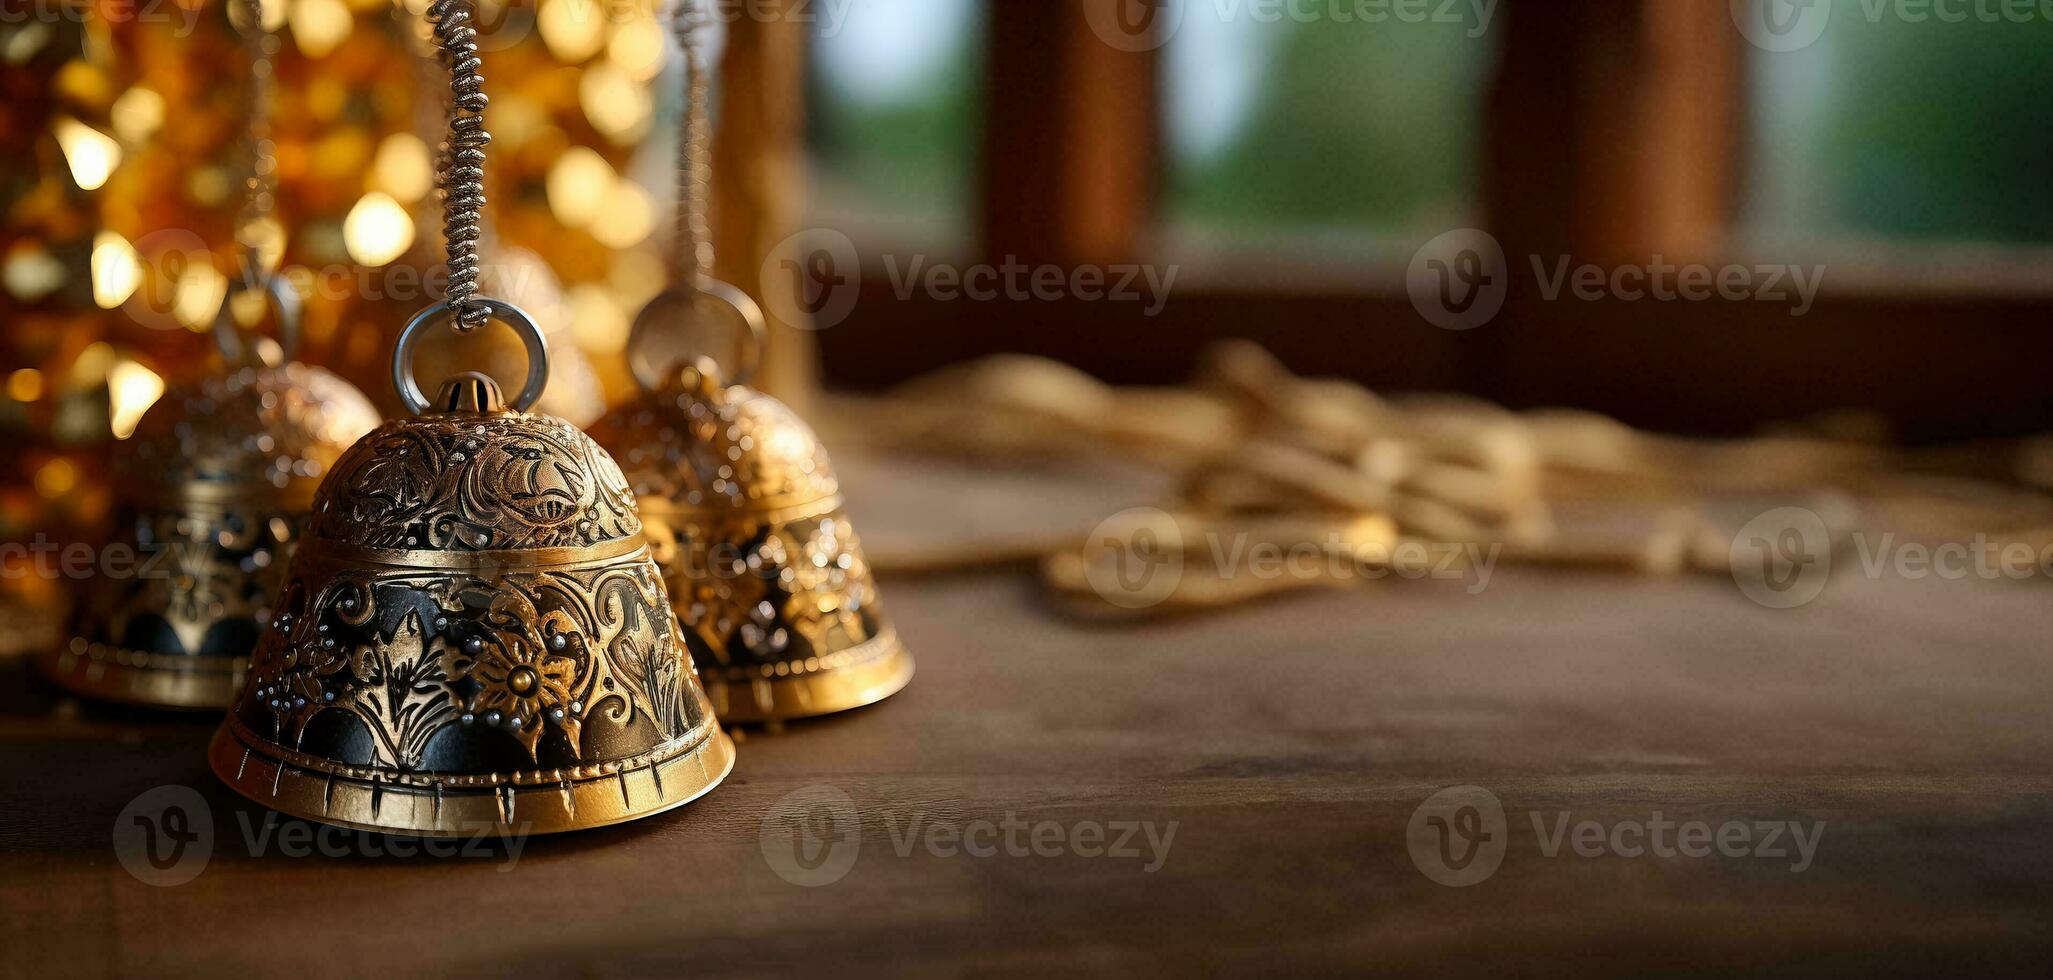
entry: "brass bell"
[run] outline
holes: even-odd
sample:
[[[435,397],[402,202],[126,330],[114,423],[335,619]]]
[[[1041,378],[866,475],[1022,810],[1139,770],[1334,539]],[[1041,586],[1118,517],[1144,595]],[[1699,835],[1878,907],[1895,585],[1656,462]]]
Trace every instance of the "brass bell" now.
[[[770,722],[828,714],[874,703],[905,687],[914,665],[885,614],[827,455],[813,430],[780,401],[739,383],[727,383],[711,358],[699,357],[665,379],[636,355],[629,360],[644,390],[638,399],[612,413],[593,428],[594,437],[621,459],[640,502],[670,593],[718,716],[729,723]],[[744,380],[759,356],[764,329],[761,314],[745,294],[725,284],[703,279],[692,298],[666,292],[636,321],[637,336],[671,303],[722,301],[738,312],[755,340],[739,373]],[[639,336],[628,349],[640,352]]]
[[[528,412],[547,383],[546,345],[531,319],[507,303],[473,300],[521,334],[531,357],[526,387],[508,409],[496,384],[481,374],[461,374],[444,385],[431,407],[412,379],[409,364],[423,325],[449,316],[446,302],[419,313],[400,335],[394,381],[414,417],[386,423],[347,451],[322,486],[269,627],[253,655],[250,677],[209,749],[215,773],[244,796],[293,816],[362,829],[418,835],[548,833],[617,824],[689,802],[717,785],[732,768],[734,745],[721,731],[684,649],[627,482],[614,461],[570,422]]]
[[[224,310],[215,328],[232,370],[171,388],[145,414],[112,461],[118,504],[94,577],[80,589],[68,642],[40,658],[44,674],[74,692],[111,701],[163,708],[222,709],[240,689],[244,665],[271,613],[273,597],[322,477],[353,441],[379,424],[379,414],[361,392],[332,373],[294,361],[268,366],[246,357]],[[296,339],[297,301],[289,286],[274,277],[267,286],[277,310],[281,349],[289,352]]]

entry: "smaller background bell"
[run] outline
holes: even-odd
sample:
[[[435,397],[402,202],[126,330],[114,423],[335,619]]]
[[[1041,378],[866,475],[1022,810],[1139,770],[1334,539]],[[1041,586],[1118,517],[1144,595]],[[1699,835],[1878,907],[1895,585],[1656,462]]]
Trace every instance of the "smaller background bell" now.
[[[324,370],[291,361],[281,366],[243,368],[172,388],[149,410],[112,462],[118,504],[90,580],[80,590],[69,638],[40,659],[46,676],[77,693],[118,702],[168,708],[226,707],[239,688],[247,659],[271,613],[272,600],[320,481],[349,445],[380,422],[376,410],[355,387]]]
[[[729,723],[765,722],[821,715],[871,704],[904,688],[914,664],[885,615],[825,449],[811,428],[781,402],[743,385],[724,385],[712,360],[701,357],[666,384],[653,388],[600,423],[592,433],[621,463],[633,487],[686,637],[718,716]]]

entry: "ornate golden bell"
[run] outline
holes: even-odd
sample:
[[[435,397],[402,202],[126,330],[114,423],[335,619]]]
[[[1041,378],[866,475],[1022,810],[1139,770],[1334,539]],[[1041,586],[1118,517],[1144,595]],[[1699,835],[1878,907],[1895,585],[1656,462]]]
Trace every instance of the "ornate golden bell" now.
[[[387,423],[351,448],[319,490],[309,529],[291,565],[274,620],[253,655],[250,677],[209,750],[213,770],[237,791],[276,810],[320,822],[405,834],[546,833],[615,824],[684,804],[716,786],[733,766],[733,745],[720,730],[684,649],[627,482],[612,459],[571,423],[527,412],[546,382],[545,346],[524,313],[496,301],[478,301],[524,334],[533,364],[526,389],[510,410],[489,378],[471,373],[449,381],[430,407],[413,385],[407,365],[421,324],[447,313],[443,305],[421,313],[401,336],[395,379],[416,417]]]
[[[902,689],[912,676],[913,662],[885,615],[826,452],[814,432],[783,403],[743,385],[724,383],[714,362],[701,356],[663,383],[644,377],[644,394],[594,426],[593,436],[619,456],[634,488],[688,642],[720,719],[729,722],[762,722],[815,716],[872,704]]]
[[[112,461],[119,505],[93,577],[77,597],[70,640],[40,660],[45,674],[64,687],[92,697],[154,707],[220,709],[240,690],[244,665],[271,613],[272,600],[321,479],[353,441],[380,423],[378,412],[357,388],[320,368],[290,361],[280,366],[247,366],[168,390],[146,414]],[[283,325],[294,309],[285,292],[275,292]]]

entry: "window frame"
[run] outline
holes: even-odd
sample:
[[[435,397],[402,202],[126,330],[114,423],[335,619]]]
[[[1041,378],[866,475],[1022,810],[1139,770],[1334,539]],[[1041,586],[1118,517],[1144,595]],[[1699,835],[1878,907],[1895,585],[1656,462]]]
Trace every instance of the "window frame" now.
[[[2053,405],[2036,394],[2053,369],[2053,349],[2029,333],[2053,321],[2053,254],[2013,253],[1993,270],[1917,261],[1918,248],[1897,250],[1923,274],[1830,277],[1806,317],[1760,303],[1551,300],[1517,274],[1502,313],[1483,328],[1454,333],[1428,325],[1409,304],[1400,267],[1347,276],[1252,259],[1233,276],[1181,281],[1157,317],[1086,300],[975,305],[898,293],[872,268],[850,321],[818,335],[829,378],[855,386],[883,386],[966,357],[1009,350],[1053,357],[1118,383],[1172,383],[1186,378],[1207,342],[1239,336],[1265,344],[1298,370],[1353,378],[1376,387],[1462,391],[1515,406],[1567,405],[1610,413],[1635,424],[1692,432],[1738,433],[1772,422],[1854,407],[1881,411],[1913,439],[2034,431],[2053,425]],[[1648,256],[1717,265],[1756,259],[1736,222],[1744,188],[1748,50],[1723,0],[1501,0],[1494,26],[1499,58],[1484,99],[1479,219],[1512,257],[1563,256],[1604,265],[1647,261]],[[1149,262],[1164,178],[1161,51],[1121,51],[1095,36],[1085,8],[1131,1],[985,2],[985,96],[975,253],[981,260],[1080,265]]]

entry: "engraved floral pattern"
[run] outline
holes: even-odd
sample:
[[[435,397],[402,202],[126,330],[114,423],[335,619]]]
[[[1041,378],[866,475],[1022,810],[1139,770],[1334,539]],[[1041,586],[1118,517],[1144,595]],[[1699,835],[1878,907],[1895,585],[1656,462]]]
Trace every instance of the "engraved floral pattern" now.
[[[453,648],[442,643],[449,677],[469,679],[476,691],[465,700],[466,716],[506,729],[527,748],[532,758],[546,722],[562,728],[574,746],[578,742],[582,705],[578,700],[583,644],[581,632],[570,616],[558,611],[539,616],[531,602],[517,592],[495,596],[485,622],[489,633],[471,635]]]
[[[783,677],[818,668],[823,659],[888,632],[859,542],[842,510],[838,483],[816,434],[783,403],[744,386],[704,386],[687,392],[675,383],[614,414],[594,428],[595,438],[618,453],[648,519],[653,549],[700,668],[719,671],[715,677],[759,677],[767,667]]]
[[[547,416],[504,413],[494,415],[446,414],[392,422],[370,434],[338,462],[333,493],[316,509],[314,531],[318,536],[344,544],[399,550],[464,551],[586,546],[630,537],[642,531],[633,495],[617,465],[573,425]]]
[[[376,409],[356,388],[326,370],[294,362],[277,367],[249,368],[171,388],[144,416],[115,465],[131,498],[162,502],[178,499],[194,484],[216,484],[258,494],[290,490],[302,509],[323,476],[353,442],[380,423]]]
[[[671,632],[668,605],[654,583],[653,564],[645,555],[625,560],[620,568],[510,573],[489,581],[394,572],[379,577],[329,567],[326,559],[307,562],[309,578],[328,575],[330,584],[306,613],[282,612],[254,658],[250,697],[237,710],[250,727],[296,748],[315,717],[334,710],[355,718],[372,735],[373,763],[403,770],[423,770],[431,741],[449,725],[497,730],[514,739],[534,764],[548,731],[559,732],[576,762],[600,761],[584,746],[583,731],[600,714],[622,726],[646,716],[661,738],[676,738],[707,721],[702,693]]]

